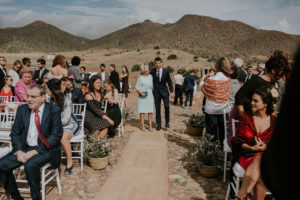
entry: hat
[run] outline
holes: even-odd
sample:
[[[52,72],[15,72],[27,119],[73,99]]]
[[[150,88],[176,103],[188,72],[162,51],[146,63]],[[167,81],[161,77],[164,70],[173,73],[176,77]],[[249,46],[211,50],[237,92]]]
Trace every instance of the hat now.
[[[265,64],[263,63],[261,63],[257,66],[260,67],[263,69],[265,69]]]
[[[240,58],[236,58],[234,61],[234,65],[237,67],[242,67],[243,63],[243,60]]]

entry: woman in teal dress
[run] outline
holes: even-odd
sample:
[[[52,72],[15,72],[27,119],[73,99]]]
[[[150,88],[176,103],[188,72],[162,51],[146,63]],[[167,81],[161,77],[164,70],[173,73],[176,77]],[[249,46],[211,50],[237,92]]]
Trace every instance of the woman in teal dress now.
[[[149,127],[149,131],[153,132],[152,125],[152,114],[154,110],[153,106],[154,102],[153,91],[153,79],[152,75],[149,74],[149,66],[146,64],[142,64],[141,67],[140,71],[140,75],[137,81],[135,88],[138,93],[138,113],[140,113],[141,124],[141,128],[144,132],[145,128],[144,122],[145,114],[148,114]]]

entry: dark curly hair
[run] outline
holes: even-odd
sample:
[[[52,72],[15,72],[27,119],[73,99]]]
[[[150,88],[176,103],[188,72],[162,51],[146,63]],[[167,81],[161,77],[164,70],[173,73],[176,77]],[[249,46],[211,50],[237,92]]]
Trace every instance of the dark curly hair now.
[[[51,98],[51,102],[60,107],[62,111],[64,107],[64,102],[65,98],[64,95],[59,88],[60,88],[61,80],[57,79],[51,79],[46,83],[53,96]]]
[[[281,77],[286,76],[288,75],[290,71],[290,67],[288,61],[288,54],[283,51],[279,50],[275,50],[267,61],[265,66],[267,72],[272,73],[272,70],[274,70],[275,81],[278,81]]]
[[[266,112],[269,116],[270,115],[274,112],[274,104],[276,103],[276,99],[273,98],[271,93],[271,89],[268,87],[263,87],[265,86],[257,88],[254,92],[253,95],[256,94],[260,96],[263,102],[263,103],[267,104],[266,108]]]
[[[95,93],[94,82],[99,79],[101,80],[101,78],[99,76],[95,75],[91,77],[89,81],[89,92]],[[96,91],[100,93],[102,92],[100,91]]]

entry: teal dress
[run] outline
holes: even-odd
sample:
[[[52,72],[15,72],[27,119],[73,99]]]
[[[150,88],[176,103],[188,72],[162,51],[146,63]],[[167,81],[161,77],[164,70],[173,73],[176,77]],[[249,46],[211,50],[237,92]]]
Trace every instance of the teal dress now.
[[[153,80],[152,75],[149,74],[148,76],[139,76],[135,88],[136,90],[140,90],[142,92],[147,92],[147,96],[145,97],[140,97],[138,94],[138,113],[153,113],[154,111],[153,104],[154,106],[153,88]]]

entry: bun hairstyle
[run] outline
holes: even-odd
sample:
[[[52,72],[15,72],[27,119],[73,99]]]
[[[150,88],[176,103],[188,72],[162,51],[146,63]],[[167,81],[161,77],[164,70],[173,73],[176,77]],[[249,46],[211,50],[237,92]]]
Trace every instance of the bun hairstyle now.
[[[289,74],[290,70],[290,67],[288,61],[288,54],[280,50],[277,50],[273,52],[270,57],[267,61],[265,65],[265,68],[267,72],[272,73],[272,69],[274,71],[275,79],[276,81],[280,79],[281,77],[285,75],[285,76]]]
[[[268,87],[260,87],[255,90],[253,94],[255,94],[259,95],[264,103],[267,104],[266,109],[266,113],[269,115],[271,115],[274,111],[275,110],[274,105],[278,102],[279,98],[275,97],[273,97],[272,93],[273,87],[272,89]]]
[[[48,88],[53,96],[51,98],[51,102],[60,107],[62,111],[64,107],[64,102],[65,98],[63,93],[62,93],[60,89],[61,81],[62,80],[56,79],[50,79],[46,84]]]

